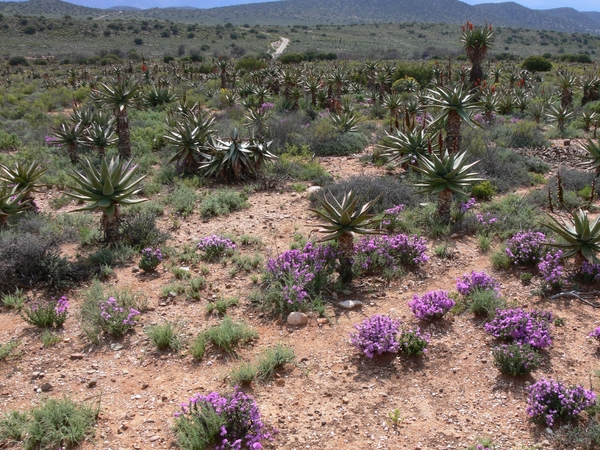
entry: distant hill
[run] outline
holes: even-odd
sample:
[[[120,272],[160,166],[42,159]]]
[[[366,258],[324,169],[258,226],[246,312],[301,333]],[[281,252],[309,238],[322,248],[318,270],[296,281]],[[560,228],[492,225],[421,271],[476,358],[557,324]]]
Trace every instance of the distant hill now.
[[[82,7],[58,0],[30,0],[25,2],[0,2],[0,12],[7,14],[40,15],[67,15],[85,17],[107,17],[107,10],[112,14],[119,14],[120,18],[134,17],[139,19],[152,18],[192,23],[215,24],[231,23],[236,24],[291,25],[381,23],[398,22],[446,23],[459,24],[469,20],[477,24],[487,22],[499,26],[600,34],[600,13],[581,13],[569,7],[549,10],[533,10],[512,2],[476,5],[472,6],[457,0],[318,0],[288,0],[236,5],[209,9],[184,8],[152,8],[144,10],[113,7],[109,10]]]
[[[143,9],[131,6],[113,6],[105,9],[108,9],[106,10],[123,11],[140,11]]]

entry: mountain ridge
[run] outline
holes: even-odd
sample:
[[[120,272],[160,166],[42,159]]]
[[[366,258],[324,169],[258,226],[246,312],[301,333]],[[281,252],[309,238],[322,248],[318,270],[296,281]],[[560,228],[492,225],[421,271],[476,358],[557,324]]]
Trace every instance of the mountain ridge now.
[[[406,22],[433,23],[464,23],[467,19],[477,24],[486,22],[498,26],[600,34],[600,12],[579,12],[572,8],[560,8],[545,10],[534,10],[513,2],[493,3],[470,5],[458,0],[422,0],[418,2],[411,0],[372,0],[368,2],[361,0],[292,0],[273,1],[200,9],[192,7],[176,7],[143,9],[123,6],[104,9],[85,7],[59,0],[29,0],[24,2],[0,2],[0,12],[6,14],[39,15],[43,14],[85,17],[109,17],[114,14],[121,18],[160,18],[168,20],[209,24],[230,23],[236,24],[291,25],[340,24]]]

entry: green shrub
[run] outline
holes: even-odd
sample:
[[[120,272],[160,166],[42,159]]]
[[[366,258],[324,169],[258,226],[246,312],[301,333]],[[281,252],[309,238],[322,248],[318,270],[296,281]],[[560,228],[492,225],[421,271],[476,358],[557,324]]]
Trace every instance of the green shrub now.
[[[229,373],[230,382],[233,386],[248,384],[255,380],[258,376],[258,371],[256,365],[249,362],[245,362],[231,370],[230,375]]]
[[[20,342],[18,340],[14,340],[4,344],[0,344],[0,361],[3,361],[7,359],[13,352],[18,346]],[[2,441],[1,437],[0,439],[0,443]]]
[[[531,72],[549,72],[552,68],[552,63],[547,59],[542,56],[537,56],[533,55],[526,58],[522,64],[521,67]]]
[[[48,347],[53,346],[62,341],[62,337],[55,333],[47,329],[42,332],[40,338],[44,347]]]
[[[199,333],[196,337],[192,342],[190,348],[190,353],[193,357],[195,359],[199,361],[204,357],[206,350],[207,338],[205,333]]]
[[[205,333],[208,340],[214,345],[221,350],[230,353],[234,353],[234,347],[238,345],[249,341],[258,337],[258,333],[244,322],[234,322],[229,316],[225,316],[220,324],[207,329]]]
[[[175,188],[175,190],[170,194],[169,198],[169,202],[175,210],[178,213],[185,217],[192,214],[197,198],[196,194],[194,190],[182,184]]]
[[[0,298],[3,306],[7,308],[14,309],[20,311],[24,304],[27,298],[20,289],[17,288],[13,294],[6,293],[2,294]]]
[[[531,371],[536,369],[541,364],[541,358],[534,348],[526,344],[521,344],[513,343],[506,345],[502,345],[493,349],[494,365],[504,374],[515,376],[522,376],[527,374]]]
[[[22,146],[22,143],[18,137],[14,134],[10,134],[0,129],[0,150],[11,151],[16,150]]]
[[[160,350],[164,350],[168,349],[179,350],[181,344],[180,335],[180,325],[177,323],[167,322],[148,327],[145,331],[152,343]]]
[[[511,123],[498,127],[497,132],[496,142],[499,147],[514,148],[526,148],[543,147],[549,145],[546,139],[535,122],[527,120],[522,120],[516,123]]]
[[[506,305],[505,300],[497,295],[493,290],[477,290],[468,296],[467,301],[469,309],[476,315],[484,316],[489,318],[494,317],[497,308],[500,309]]]
[[[249,207],[248,198],[246,194],[238,192],[232,189],[219,189],[207,195],[201,202],[199,206],[199,212],[204,219],[216,216],[224,216],[236,211],[238,211]]]
[[[343,156],[350,155],[362,152],[368,144],[368,139],[364,134],[357,132],[340,133],[331,139],[311,143],[311,150],[318,156]]]
[[[493,268],[497,270],[510,268],[511,264],[511,261],[509,257],[506,253],[506,246],[502,246],[494,251],[490,257],[490,259]]]
[[[216,311],[221,315],[225,315],[228,308],[232,306],[237,306],[239,303],[239,299],[236,297],[228,297],[224,298],[219,298],[213,302],[209,302],[206,307],[206,311],[210,314]]]
[[[121,242],[138,250],[148,247],[156,247],[162,244],[168,239],[169,235],[163,232],[157,227],[155,214],[149,211],[143,211],[123,216],[119,231]]]
[[[29,417],[26,413],[15,411],[10,411],[0,418],[0,443],[6,442],[10,444],[23,441],[26,435]]]
[[[274,375],[277,370],[283,368],[286,364],[293,363],[295,359],[295,353],[293,348],[280,343],[278,343],[275,347],[269,348],[263,351],[257,360],[256,367],[258,375],[262,380],[270,380]]]
[[[483,181],[483,182],[473,185],[471,192],[472,196],[477,199],[484,200],[488,200],[492,197],[497,193],[497,188],[489,181]]]

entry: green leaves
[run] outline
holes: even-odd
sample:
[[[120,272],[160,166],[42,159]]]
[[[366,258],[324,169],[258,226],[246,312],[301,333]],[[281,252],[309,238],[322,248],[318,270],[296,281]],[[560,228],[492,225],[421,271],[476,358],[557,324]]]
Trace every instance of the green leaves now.
[[[5,183],[0,186],[0,224],[4,222],[9,217],[24,212],[29,205],[25,200],[27,192],[25,191],[19,191],[17,187],[9,188]]]
[[[577,155],[581,158],[585,160],[581,165],[591,169],[595,169],[596,171],[600,171],[600,147],[598,144],[594,143],[592,139],[588,137],[587,142],[583,147],[588,153],[585,155]]]
[[[590,221],[586,213],[579,209],[573,216],[569,223],[563,222],[549,215],[551,222],[542,224],[558,234],[565,242],[560,243],[548,242],[546,244],[563,250],[563,258],[574,256],[580,254],[590,262],[600,264],[600,258],[597,257],[600,250],[600,217]]]
[[[26,191],[26,194],[42,186],[39,180],[41,177],[48,169],[42,167],[37,161],[35,161],[28,165],[19,162],[15,163],[14,167],[10,168],[0,163],[0,180],[14,187],[19,191]]]
[[[403,132],[397,129],[394,133],[386,133],[383,144],[378,146],[384,150],[383,156],[388,157],[390,162],[396,162],[400,164],[410,163],[427,154],[430,148],[437,146],[437,143],[431,143],[429,138],[425,130],[419,127],[415,127],[414,129]]]
[[[99,208],[110,218],[115,214],[116,206],[122,204],[127,205],[136,204],[147,200],[145,199],[132,199],[140,190],[135,188],[146,176],[133,180],[133,176],[137,166],[131,166],[131,162],[124,163],[117,157],[108,161],[103,157],[100,170],[93,166],[90,161],[86,159],[82,172],[76,172],[71,176],[78,185],[70,187],[74,191],[66,194],[70,196],[91,203],[86,206],[77,210],[93,210]]]
[[[485,181],[475,172],[469,172],[469,169],[478,163],[478,161],[468,164],[466,160],[466,152],[459,154],[450,153],[447,151],[440,157],[434,153],[427,157],[419,158],[417,170],[424,175],[422,180],[413,185],[422,188],[415,193],[421,193],[438,194],[447,190],[466,196],[468,194],[464,189],[476,182]]]
[[[373,204],[377,199],[364,203],[364,197],[357,197],[353,190],[351,190],[343,195],[341,202],[333,197],[331,201],[324,197],[317,196],[316,199],[323,210],[309,209],[329,224],[322,227],[317,231],[328,234],[321,241],[334,240],[351,233],[364,234],[373,234],[379,231],[372,228],[380,223],[382,219],[367,213]]]

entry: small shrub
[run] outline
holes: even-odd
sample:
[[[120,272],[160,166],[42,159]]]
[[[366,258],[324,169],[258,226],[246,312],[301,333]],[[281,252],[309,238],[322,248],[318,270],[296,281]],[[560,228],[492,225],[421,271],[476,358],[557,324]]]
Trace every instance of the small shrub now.
[[[28,422],[29,418],[27,414],[17,411],[11,411],[4,414],[2,418],[0,418],[0,442],[16,443],[22,441],[26,435]]]
[[[493,268],[497,270],[504,269],[508,269],[511,265],[511,261],[509,257],[506,253],[506,247],[501,247],[493,252],[490,257],[490,259]]]
[[[473,185],[471,191],[472,196],[477,199],[484,200],[488,200],[497,194],[497,188],[489,181],[483,181],[483,182]]]
[[[275,347],[269,348],[263,351],[256,362],[256,369],[258,377],[264,381],[272,379],[276,371],[282,368],[287,364],[293,363],[295,359],[295,353],[293,348],[279,343]]]
[[[397,340],[396,341],[399,328],[399,322],[385,315],[375,315],[371,317],[363,320],[361,324],[355,325],[356,331],[350,335],[352,345],[365,354],[369,358],[373,358],[374,354],[379,354],[398,351],[399,347]]]
[[[152,343],[160,350],[172,349],[177,350],[180,348],[179,325],[168,322],[166,323],[149,327],[145,330]]]
[[[4,344],[0,344],[0,361],[3,361],[7,359],[13,352],[18,346],[20,342],[18,340],[14,340]],[[0,439],[0,443],[2,441],[1,437]]]
[[[229,353],[233,353],[235,346],[248,342],[258,337],[258,333],[244,322],[235,322],[228,316],[226,316],[219,325],[214,326],[206,330],[206,336],[209,341],[218,348]]]
[[[228,308],[232,306],[237,306],[239,303],[239,299],[236,297],[229,297],[223,298],[217,300],[213,302],[209,302],[206,308],[207,313],[211,314],[213,311],[217,311],[220,315],[225,315]]]
[[[485,325],[485,330],[497,338],[514,341],[516,343],[527,344],[537,349],[542,348],[546,348],[552,345],[551,328],[553,321],[553,316],[551,312],[547,311],[535,311],[527,312],[517,307],[516,309],[498,310],[494,319]]]
[[[587,262],[589,261],[584,261],[580,270],[577,275],[582,281],[587,282],[594,282],[600,280],[600,264],[593,263]]]
[[[452,259],[455,257],[455,253],[451,244],[444,242],[434,247],[433,250],[434,254],[439,258],[444,259]]]
[[[527,413],[534,421],[542,423],[550,427],[552,427],[557,419],[562,418],[569,419],[574,417],[587,408],[593,406],[596,402],[596,396],[594,392],[586,390],[581,386],[566,387],[563,383],[550,379],[543,378],[528,388],[528,400]]]
[[[10,294],[6,293],[1,295],[1,301],[3,306],[7,308],[14,309],[20,311],[24,305],[27,298],[20,289],[17,288],[14,294]]]
[[[203,450],[210,445],[216,445],[215,449],[240,448],[258,449],[262,448],[261,442],[271,439],[271,434],[264,425],[261,419],[260,413],[254,399],[236,388],[234,393],[223,396],[216,392],[205,395],[196,394],[186,403],[182,404],[181,411],[175,413],[175,430],[179,446],[185,450]]]
[[[469,308],[473,314],[486,317],[493,317],[498,309],[504,308],[506,303],[503,298],[498,296],[493,290],[480,290],[472,293],[467,300],[468,309]]]
[[[364,236],[355,246],[355,252],[354,259],[355,273],[381,273],[385,270],[395,271],[402,266],[407,267],[423,264],[430,259],[425,253],[427,249],[425,239],[415,235],[410,237],[403,234],[399,234],[390,237],[386,235],[380,236]]]
[[[101,325],[102,330],[113,336],[121,336],[134,327],[140,312],[131,307],[127,309],[118,303],[118,302],[114,297],[110,297],[104,302],[100,303],[100,315],[103,321]]]
[[[566,279],[564,266],[562,264],[562,250],[550,251],[542,258],[538,265],[538,269],[543,280],[549,287],[556,289],[562,287]]]
[[[504,344],[493,349],[494,364],[502,373],[514,376],[522,376],[539,367],[541,360],[540,356],[530,345],[516,343],[514,344]]]
[[[201,360],[204,356],[206,351],[207,338],[204,333],[199,333],[196,337],[192,342],[190,348],[190,353],[193,357],[193,358],[197,360]]]
[[[169,202],[173,207],[177,213],[181,214],[183,217],[187,217],[188,215],[192,214],[197,198],[196,194],[194,190],[182,184],[175,188],[175,189],[171,194],[169,198]]]
[[[249,203],[247,201],[247,195],[243,194],[231,189],[222,189],[213,192],[206,196],[201,202],[199,206],[199,211],[201,216],[206,219],[217,216],[224,216],[236,211],[239,211],[249,207]]]
[[[233,266],[229,273],[233,275],[238,273],[241,271],[250,272],[263,264],[263,257],[259,254],[255,254],[251,256],[246,255],[234,254],[231,260]]]
[[[63,325],[66,320],[69,307],[69,303],[66,296],[62,296],[60,299],[56,300],[53,298],[50,300],[33,300],[29,302],[22,308],[21,313],[23,318],[26,322],[38,327],[43,328],[59,327]]]
[[[419,326],[414,329],[403,330],[398,339],[399,351],[410,356],[420,356],[427,352],[427,348],[429,343],[429,335],[420,332]]]
[[[197,247],[200,251],[204,252],[204,259],[208,261],[216,261],[220,259],[224,256],[233,254],[233,251],[238,247],[230,239],[218,236],[213,234],[213,235],[203,238],[198,242]]]
[[[47,329],[42,332],[40,338],[44,347],[48,347],[53,346],[62,341],[62,338],[58,335]]]
[[[241,385],[248,384],[255,380],[258,376],[258,371],[256,365],[249,362],[245,362],[231,370],[229,376],[231,385]]]
[[[476,235],[477,241],[477,245],[480,250],[485,253],[486,252],[490,249],[493,241],[493,236],[490,236],[484,233],[479,233]]]
[[[121,242],[134,248],[141,249],[147,247],[153,247],[162,244],[167,240],[169,236],[157,228],[156,221],[156,214],[150,211],[142,211],[135,214],[127,215],[123,218],[120,227],[120,236]]]
[[[146,272],[150,272],[155,270],[162,260],[163,258],[161,251],[157,248],[155,249],[148,247],[141,251],[142,256],[139,263],[139,268]]]
[[[455,302],[449,297],[447,292],[440,290],[428,292],[422,296],[414,295],[412,301],[407,304],[412,310],[416,317],[421,320],[432,320],[440,318],[455,306]]]

